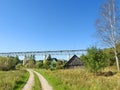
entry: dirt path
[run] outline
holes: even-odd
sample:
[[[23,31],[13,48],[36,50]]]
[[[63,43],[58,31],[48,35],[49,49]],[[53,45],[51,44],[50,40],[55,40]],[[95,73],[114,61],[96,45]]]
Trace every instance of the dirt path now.
[[[25,85],[22,90],[32,90],[32,88],[34,85],[34,77],[33,70],[29,69],[26,70],[30,73],[30,74],[29,78],[26,84]]]
[[[33,72],[36,73],[41,83],[42,90],[53,90],[51,86],[50,86],[45,78],[39,73],[35,71]]]

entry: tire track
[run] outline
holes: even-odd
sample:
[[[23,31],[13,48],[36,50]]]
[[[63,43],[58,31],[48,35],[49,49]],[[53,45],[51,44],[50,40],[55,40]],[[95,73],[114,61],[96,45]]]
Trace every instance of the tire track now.
[[[29,78],[27,82],[23,88],[22,90],[32,90],[32,88],[34,85],[34,77],[33,70],[31,69],[27,69],[27,70],[30,74]]]
[[[49,85],[47,80],[39,73],[35,71],[34,72],[38,77],[41,83],[42,90],[53,90],[51,86]]]

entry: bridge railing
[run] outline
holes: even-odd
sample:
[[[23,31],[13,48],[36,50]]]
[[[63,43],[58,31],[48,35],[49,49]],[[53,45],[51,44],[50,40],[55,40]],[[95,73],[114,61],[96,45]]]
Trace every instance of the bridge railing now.
[[[36,51],[22,52],[6,52],[0,53],[0,56],[19,56],[32,55],[37,55],[35,56],[44,55],[49,55],[47,54],[56,55],[66,55],[71,54],[69,55],[78,54],[84,53],[87,51],[85,50],[57,50],[55,51]]]

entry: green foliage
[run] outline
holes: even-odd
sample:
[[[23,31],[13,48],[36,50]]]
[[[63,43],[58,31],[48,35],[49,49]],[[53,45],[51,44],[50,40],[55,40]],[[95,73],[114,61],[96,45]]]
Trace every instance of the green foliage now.
[[[49,55],[48,57],[43,64],[43,68],[52,70],[56,69],[56,65],[57,59],[56,58],[52,58],[50,54]]]
[[[0,70],[6,70],[15,69],[16,64],[19,62],[19,59],[15,57],[0,57]]]
[[[39,61],[37,63],[36,61],[35,68],[42,68],[43,66],[43,62]]]
[[[16,69],[21,70],[23,69],[23,65],[20,63],[16,65]]]
[[[24,64],[26,68],[34,68],[36,63],[35,59],[35,55],[26,56],[26,54],[24,59],[25,63]]]
[[[46,60],[43,65],[43,68],[48,69],[50,69],[51,62],[47,60]]]
[[[48,61],[52,61],[51,55],[49,53],[47,60]]]
[[[41,85],[38,77],[34,72],[34,78],[35,82],[33,88],[32,86],[32,90],[42,90],[41,87]]]
[[[56,64],[56,68],[58,69],[62,69],[63,68],[64,62],[60,60],[58,60]]]
[[[27,60],[26,65],[25,63],[25,67],[30,68],[34,68],[35,66],[35,61],[33,60]]]
[[[56,64],[57,62],[56,61],[52,61],[50,66],[52,67],[50,67],[51,69],[52,70],[56,69]]]
[[[14,87],[14,90],[22,90],[22,89],[26,83],[30,75],[28,71],[24,70],[20,70],[20,71],[22,74],[22,76],[21,76],[19,81],[17,81]]]
[[[115,61],[116,61],[115,58],[114,53],[112,49],[113,48],[107,48],[103,50],[105,51],[103,52],[105,52],[107,56],[107,59],[108,63],[107,61],[108,66],[112,66],[116,64]]]
[[[107,61],[107,57],[105,53],[101,50],[96,48],[97,47],[92,47],[87,49],[87,54],[86,55],[82,55],[81,58],[81,59],[84,63],[84,64],[91,72],[95,72],[95,73],[102,69],[106,66]]]

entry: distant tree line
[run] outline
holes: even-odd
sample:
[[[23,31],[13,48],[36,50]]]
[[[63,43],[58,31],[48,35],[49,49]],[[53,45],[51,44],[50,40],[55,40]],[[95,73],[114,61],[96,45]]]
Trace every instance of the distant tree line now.
[[[19,56],[13,57],[8,57],[10,56],[6,57],[0,57],[0,70],[5,70],[6,71],[11,69],[15,69],[17,64],[21,62],[20,61],[18,57]]]
[[[31,68],[36,68],[41,69],[39,68],[44,69],[48,69],[52,70],[57,69],[62,69],[65,63],[65,61],[63,60],[59,60],[55,58],[52,58],[51,55],[48,56],[46,60],[41,60],[37,61],[36,62],[35,57],[36,56],[32,55],[28,57],[26,55],[25,58],[25,63],[23,66],[23,61],[21,60],[19,60],[18,56],[14,57],[8,57],[10,56],[6,57],[0,57],[0,70],[4,70],[5,71],[14,69],[18,69]]]

